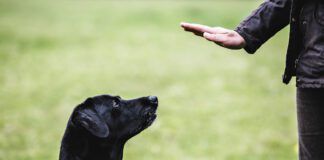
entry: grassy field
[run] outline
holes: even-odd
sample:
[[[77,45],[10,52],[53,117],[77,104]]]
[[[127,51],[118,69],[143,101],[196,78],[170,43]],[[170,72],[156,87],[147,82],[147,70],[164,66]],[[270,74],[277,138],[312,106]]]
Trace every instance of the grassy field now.
[[[125,98],[132,98],[148,95],[158,95],[160,102],[157,120],[154,125],[128,142],[125,151],[125,160],[275,160],[291,160],[297,158],[296,145],[297,141],[295,107],[295,94],[294,83],[287,87],[281,83],[281,75],[284,68],[285,54],[288,33],[287,28],[266,44],[254,55],[249,55],[242,51],[231,51],[223,49],[209,42],[182,31],[178,24],[183,21],[233,28],[262,1],[111,1],[70,0],[66,1],[30,1],[0,0],[0,160],[58,160],[60,141],[70,114],[73,108],[87,97],[102,94],[120,95]]]

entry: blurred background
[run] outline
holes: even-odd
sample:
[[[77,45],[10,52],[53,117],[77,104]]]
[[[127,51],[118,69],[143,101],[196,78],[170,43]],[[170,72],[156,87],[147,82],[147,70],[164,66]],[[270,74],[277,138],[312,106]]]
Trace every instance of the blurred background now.
[[[58,160],[60,142],[72,109],[88,97],[100,94],[120,95],[126,99],[149,95],[158,95],[160,102],[157,121],[151,127],[129,141],[125,148],[124,159],[129,160],[257,160],[286,160],[297,159],[297,138],[294,82],[287,87],[280,82],[284,66],[288,34],[287,27],[267,43],[254,55],[249,55],[242,51],[232,51],[221,48],[203,39],[184,32],[178,25],[182,21],[200,23],[213,26],[222,26],[232,29],[263,1],[218,0],[200,1],[173,1],[169,0],[143,1],[74,0],[58,1],[36,1],[0,0],[0,160]]]

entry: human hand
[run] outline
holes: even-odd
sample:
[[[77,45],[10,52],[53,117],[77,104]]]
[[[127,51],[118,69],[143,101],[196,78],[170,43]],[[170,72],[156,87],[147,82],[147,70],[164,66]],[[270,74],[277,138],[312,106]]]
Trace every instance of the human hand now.
[[[236,31],[227,29],[220,27],[211,27],[199,24],[185,23],[184,21],[182,24],[181,22],[181,27],[186,31],[194,33],[195,35],[203,37],[208,40],[214,42],[219,45],[226,48],[231,49],[241,49],[245,47],[246,43],[242,36],[237,33]]]

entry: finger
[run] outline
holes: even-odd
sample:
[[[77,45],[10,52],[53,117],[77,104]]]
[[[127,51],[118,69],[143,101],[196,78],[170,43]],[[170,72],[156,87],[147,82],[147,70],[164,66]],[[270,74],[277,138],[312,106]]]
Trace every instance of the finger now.
[[[182,26],[182,27],[186,29],[191,30],[198,32],[205,33],[203,32],[214,33],[213,31],[213,27],[212,29],[211,27],[198,24],[186,24]]]
[[[214,32],[212,33],[216,34],[214,33],[219,34],[225,34],[230,33],[231,30],[220,27],[214,27],[213,30]]]
[[[226,34],[216,34],[204,33],[203,36],[204,38],[210,41],[216,42],[217,43],[221,43],[225,42],[227,38],[228,38]]]
[[[194,30],[187,29],[183,29],[188,32],[192,32],[194,34],[198,36],[201,36],[202,38],[203,34],[202,32],[198,32]]]
[[[186,29],[195,31],[200,32],[201,32],[204,33],[202,32],[214,33],[213,28],[211,27],[199,24],[182,23],[181,23],[181,27],[185,28]]]

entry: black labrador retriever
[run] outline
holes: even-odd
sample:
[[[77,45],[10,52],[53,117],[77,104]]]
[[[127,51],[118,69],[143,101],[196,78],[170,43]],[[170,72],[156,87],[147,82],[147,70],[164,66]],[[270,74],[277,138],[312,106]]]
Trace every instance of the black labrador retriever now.
[[[103,95],[89,98],[84,102],[76,107],[69,119],[65,133],[63,137],[61,147],[59,159],[62,160],[121,160],[123,156],[123,149],[127,140],[136,135],[151,125],[156,118],[156,110],[158,105],[158,101],[157,97],[153,96],[144,97],[130,100],[122,100],[119,96]]]

